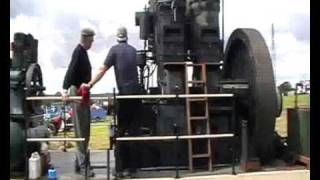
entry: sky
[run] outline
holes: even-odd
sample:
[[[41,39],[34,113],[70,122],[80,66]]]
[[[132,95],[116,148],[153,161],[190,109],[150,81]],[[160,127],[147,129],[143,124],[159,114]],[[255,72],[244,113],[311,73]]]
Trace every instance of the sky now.
[[[139,38],[139,28],[135,24],[135,12],[142,11],[149,0],[46,0],[10,0],[10,39],[11,43],[15,32],[31,33],[38,41],[38,62],[41,66],[46,94],[54,94],[62,89],[62,85],[64,76],[71,58],[72,51],[79,42],[80,37],[79,33],[82,28],[89,27],[95,30],[96,34],[94,43],[88,53],[91,62],[93,74],[95,74],[104,61],[110,47],[116,43],[115,34],[117,27],[122,25],[127,27],[129,39],[128,42],[138,49],[143,49],[143,43]],[[275,42],[275,59],[274,64],[276,81],[277,85],[285,81],[289,81],[293,84],[301,80],[306,80],[310,79],[310,1],[302,0],[224,0],[225,9],[224,18],[225,43],[233,31],[238,28],[253,28],[258,30],[263,36],[271,54],[271,25],[274,24],[275,32],[274,40]],[[92,88],[92,93],[103,93],[112,92],[112,89],[116,86],[113,68]]]

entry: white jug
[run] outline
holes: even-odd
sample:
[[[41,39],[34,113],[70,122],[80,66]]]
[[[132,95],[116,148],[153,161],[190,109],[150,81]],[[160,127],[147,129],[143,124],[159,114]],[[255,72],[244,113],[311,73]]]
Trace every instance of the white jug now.
[[[33,152],[35,153],[32,153],[30,158],[29,159],[29,179],[35,179],[40,178],[41,174],[41,170],[40,155],[39,156],[38,152]]]

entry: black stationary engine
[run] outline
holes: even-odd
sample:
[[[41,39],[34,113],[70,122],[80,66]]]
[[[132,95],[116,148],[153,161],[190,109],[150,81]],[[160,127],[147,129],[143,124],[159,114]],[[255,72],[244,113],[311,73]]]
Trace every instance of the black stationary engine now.
[[[154,101],[144,100],[144,112],[150,112],[141,115],[142,123],[141,128],[146,128],[150,130],[145,136],[165,136],[174,135],[174,125],[180,135],[234,134],[235,138],[205,139],[190,139],[179,142],[177,147],[173,142],[164,141],[156,142],[149,141],[138,142],[143,144],[140,149],[142,153],[140,167],[168,167],[178,165],[183,167],[187,166],[191,170],[201,168],[211,168],[215,165],[232,163],[234,157],[237,162],[241,159],[242,164],[246,165],[251,162],[257,162],[263,164],[270,162],[275,156],[273,144],[274,140],[275,118],[282,112],[279,108],[272,64],[268,48],[261,34],[256,29],[237,29],[232,32],[224,50],[223,45],[225,40],[220,36],[221,29],[219,21],[220,11],[220,0],[150,0],[149,5],[143,12],[136,12],[135,24],[140,27],[140,39],[145,42],[145,48],[139,52],[138,59],[140,69],[144,69],[147,62],[151,62],[157,66],[157,87],[149,87],[148,81],[144,81],[146,77],[150,77],[149,72],[145,77],[145,72],[141,70],[141,82],[147,87],[146,91],[150,94],[184,94],[188,95],[201,94],[213,95],[202,98],[192,98],[188,96],[184,99],[171,99]],[[179,152],[178,159],[172,157],[172,152]]]
[[[13,52],[13,56],[11,60],[10,73],[10,176],[22,176],[26,170],[26,161],[30,156],[31,153],[37,151],[40,155],[41,144],[37,142],[27,143],[26,138],[29,137],[37,137],[39,138],[48,136],[47,127],[42,123],[43,119],[43,112],[40,106],[40,101],[27,101],[26,96],[42,96],[45,89],[43,85],[41,68],[38,63],[37,54],[38,42],[31,34],[15,33],[14,36],[14,40],[11,44],[11,49]]]

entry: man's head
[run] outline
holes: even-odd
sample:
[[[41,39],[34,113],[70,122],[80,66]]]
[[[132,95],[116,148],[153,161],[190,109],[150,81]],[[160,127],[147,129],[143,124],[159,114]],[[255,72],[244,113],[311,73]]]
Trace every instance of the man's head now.
[[[117,41],[120,42],[126,42],[128,38],[127,35],[127,29],[124,27],[122,26],[118,28],[116,36],[117,36]]]
[[[89,28],[85,28],[81,30],[81,43],[84,48],[85,49],[87,50],[91,48],[92,43],[94,39],[95,32],[91,29]]]

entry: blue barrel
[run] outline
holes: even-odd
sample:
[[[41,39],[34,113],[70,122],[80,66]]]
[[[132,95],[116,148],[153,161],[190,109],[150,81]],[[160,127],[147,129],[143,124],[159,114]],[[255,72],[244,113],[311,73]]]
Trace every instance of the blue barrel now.
[[[57,180],[57,176],[56,169],[52,168],[51,167],[48,171],[48,179],[51,180]]]

